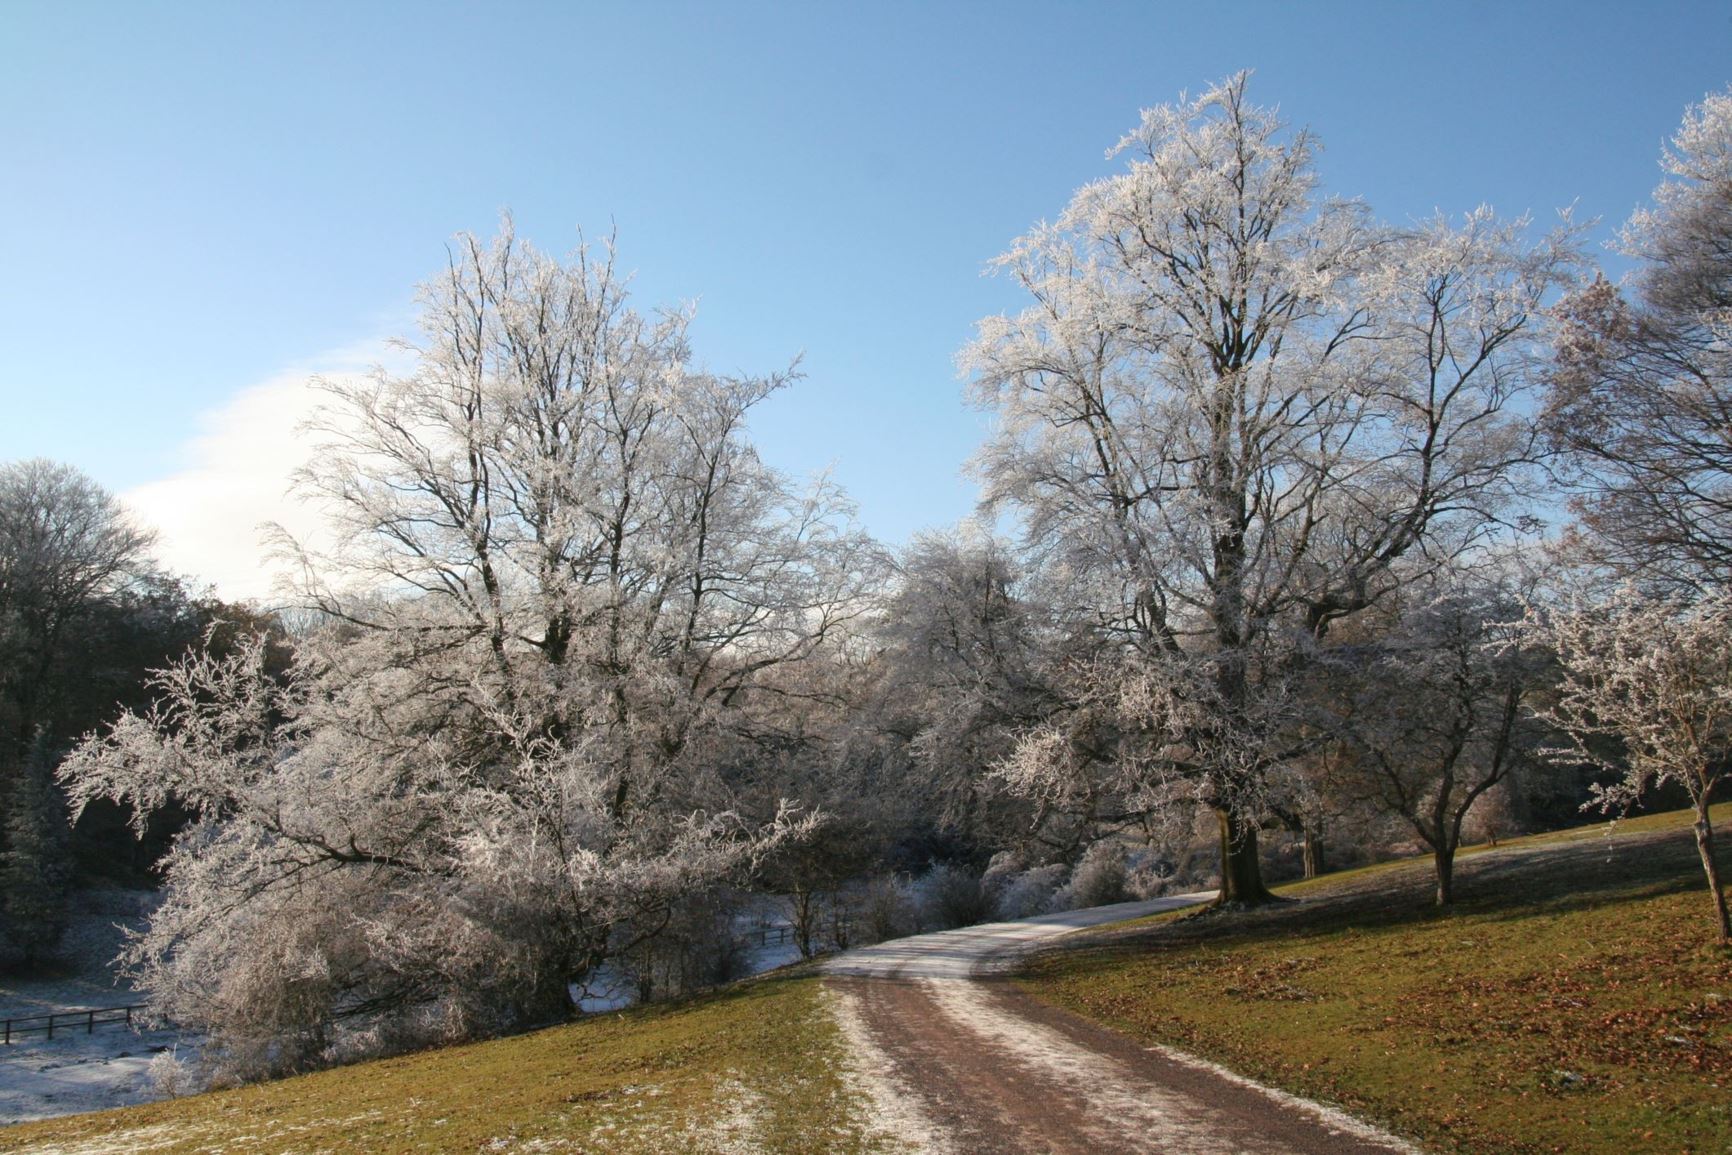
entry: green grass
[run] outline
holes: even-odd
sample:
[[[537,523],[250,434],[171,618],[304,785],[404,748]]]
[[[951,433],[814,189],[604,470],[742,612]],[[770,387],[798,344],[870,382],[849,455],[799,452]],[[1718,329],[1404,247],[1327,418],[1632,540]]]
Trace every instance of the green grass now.
[[[1732,952],[1713,944],[1709,900],[1685,814],[1629,819],[1608,838],[1604,825],[1517,841],[1459,861],[1457,909],[1441,914],[1429,906],[1429,859],[1385,864],[1281,889],[1295,901],[1267,911],[1170,916],[1117,929],[1104,942],[1043,956],[1024,974],[1024,986],[1041,998],[1138,1036],[1189,1050],[1286,1089],[1335,1102],[1441,1150],[1485,1152],[1732,1152]],[[1716,823],[1732,827],[1732,806],[1721,806]]]
[[[517,1151],[665,1152],[676,1151],[864,1152],[883,1149],[844,1076],[844,1043],[825,1007],[816,977],[761,980],[708,998],[587,1019],[573,1024],[486,1043],[447,1048],[236,1089],[121,1110],[49,1120],[0,1130],[0,1151],[114,1152]]]

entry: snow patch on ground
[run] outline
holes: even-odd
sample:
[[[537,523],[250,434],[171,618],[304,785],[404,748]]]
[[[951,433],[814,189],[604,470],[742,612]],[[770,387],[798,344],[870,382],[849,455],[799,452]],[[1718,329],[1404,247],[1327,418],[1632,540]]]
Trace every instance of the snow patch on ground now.
[[[0,1046],[0,1125],[152,1101],[163,1097],[149,1071],[160,1054],[171,1053],[183,1060],[197,1059],[198,1039],[172,1029],[145,1029],[141,1023],[137,1030],[121,1025],[98,1025],[91,1033],[78,1026],[57,1027],[53,1040],[34,1033]],[[124,945],[126,932],[140,930],[156,897],[148,892],[117,890],[92,890],[79,895],[60,951],[69,961],[65,971],[44,978],[0,978],[0,1018],[14,1018],[75,1009],[99,1009],[143,1002],[142,996],[118,975],[113,961]]]
[[[187,1126],[174,1124],[161,1124],[114,1133],[96,1138],[59,1145],[54,1148],[56,1155],[126,1155],[131,1152],[147,1152],[165,1149],[186,1141],[189,1135]]]
[[[826,985],[823,995],[847,1045],[848,1055],[839,1074],[854,1104],[870,1104],[870,1117],[853,1120],[868,1138],[892,1150],[950,1155],[954,1146],[923,1110],[917,1096],[894,1075],[895,1065],[873,1038],[860,1013],[854,996]]]
[[[1057,935],[1076,930],[1191,906],[1212,899],[1215,892],[1204,892],[1049,914],[1021,920],[985,924],[891,941],[846,952],[825,962],[825,973],[863,977],[890,977],[966,979],[976,974],[1013,965],[1017,955]]]
[[[77,1141],[54,1141],[52,1146],[33,1146],[25,1150],[55,1155],[127,1155],[197,1144],[203,1136],[210,1136],[208,1144],[197,1149],[217,1155],[224,1152],[244,1153],[256,1150],[262,1144],[312,1132],[325,1135],[380,1116],[380,1112],[373,1111],[341,1118],[322,1119],[311,1123],[292,1125],[266,1123],[258,1131],[236,1134],[204,1124],[181,1122],[135,1128]],[[329,1150],[315,1147],[308,1150]]]
[[[718,1155],[752,1155],[763,1150],[761,1120],[764,1110],[764,1099],[762,1095],[737,1079],[730,1079],[718,1087],[718,1115],[710,1126],[701,1126],[694,1121],[687,1125],[687,1137],[702,1150],[714,1152]]]
[[[700,1152],[706,1155],[757,1155],[765,1150],[761,1128],[765,1107],[764,1096],[737,1077],[729,1076],[716,1083],[710,1111],[702,1119],[670,1115],[659,1102],[669,1091],[660,1084],[629,1085],[621,1088],[609,1111],[600,1118],[585,1121],[582,1134],[568,1138],[499,1136],[481,1145],[481,1151],[535,1152],[571,1149],[596,1150],[595,1144],[602,1144],[601,1150],[627,1152]]]
[[[1136,1143],[1136,1149],[1154,1152],[1183,1151],[1196,1155],[1236,1155],[1240,1152],[1276,1155],[1289,1149],[1279,1144],[1260,1144],[1232,1134],[1217,1113],[1191,1098],[1133,1077],[1116,1061],[1080,1047],[1055,1030],[1027,1021],[1000,1008],[987,990],[975,983],[930,979],[920,981],[923,990],[960,1031],[975,1035],[985,1046],[999,1050],[1016,1063],[1037,1070],[1045,1082],[1062,1086],[1075,1102],[1088,1103],[1089,1115],[1103,1124],[1091,1133],[1108,1149],[1123,1149],[1126,1143]]]
[[[162,1098],[149,1068],[160,1053],[178,1051],[179,1058],[187,1058],[191,1050],[181,1035],[173,1030],[145,1031],[98,1027],[94,1035],[78,1030],[47,1040],[38,1034],[0,1049],[0,1125],[147,1102]]]
[[[1392,1134],[1355,1118],[1336,1108],[1261,1083],[1214,1063],[1182,1051],[1155,1043],[1147,1049],[1172,1062],[1207,1072],[1227,1081],[1254,1091],[1286,1106],[1300,1110],[1316,1118],[1334,1133],[1384,1145],[1405,1155],[1425,1155],[1423,1150]]]

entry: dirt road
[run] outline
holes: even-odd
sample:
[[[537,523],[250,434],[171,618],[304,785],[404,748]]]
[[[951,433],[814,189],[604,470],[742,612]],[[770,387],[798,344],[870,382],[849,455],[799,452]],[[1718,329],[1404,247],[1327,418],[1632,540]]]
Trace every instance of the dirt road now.
[[[1328,1108],[1270,1090],[1178,1052],[1148,1046],[1031,999],[998,975],[1023,951],[1056,934],[1205,901],[1213,895],[1199,893],[901,939],[841,955],[828,962],[826,984],[884,1126],[914,1150],[956,1155],[1025,1153],[1095,1155],[1122,1152],[1159,1152],[1165,1155],[1385,1155],[1417,1149]]]

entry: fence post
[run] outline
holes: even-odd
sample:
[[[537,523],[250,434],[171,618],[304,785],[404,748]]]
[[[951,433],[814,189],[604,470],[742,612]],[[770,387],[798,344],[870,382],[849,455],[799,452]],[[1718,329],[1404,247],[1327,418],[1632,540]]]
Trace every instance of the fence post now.
[[[51,1013],[48,1017],[46,1032],[46,1038],[51,1041],[53,1037],[54,1019],[55,1016]]]

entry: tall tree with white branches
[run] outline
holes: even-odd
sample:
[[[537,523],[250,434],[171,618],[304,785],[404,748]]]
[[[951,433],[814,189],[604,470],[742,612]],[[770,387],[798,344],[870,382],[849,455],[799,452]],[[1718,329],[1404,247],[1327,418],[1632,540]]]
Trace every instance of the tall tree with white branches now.
[[[160,707],[84,745],[65,769],[76,799],[181,797],[204,816],[168,859],[169,899],[131,955],[157,1007],[178,1021],[213,1029],[241,1068],[318,1061],[404,1030],[467,1034],[561,1014],[569,984],[662,925],[675,898],[742,870],[810,824],[789,808],[752,822],[737,814],[725,768],[741,759],[768,677],[822,658],[843,625],[864,610],[880,557],[827,482],[802,491],[762,463],[746,437],[746,414],[793,375],[730,379],[696,369],[686,340],[689,311],[644,315],[630,308],[609,248],[555,260],[517,239],[508,227],[492,244],[461,237],[445,274],[426,286],[413,372],[329,387],[322,454],[300,476],[301,491],[328,509],[339,531],[323,553],[296,547],[307,602],[330,626],[301,640],[296,668],[286,681],[264,676],[262,642],[224,662],[196,655],[162,675]]]
[[[1125,171],[1080,189],[1059,219],[1024,236],[997,262],[1034,300],[1021,314],[986,319],[964,357],[976,401],[996,414],[996,428],[976,461],[990,507],[1020,513],[1036,563],[1062,571],[1074,622],[1097,633],[1109,676],[1161,687],[1162,725],[1177,725],[1126,786],[1174,778],[1219,817],[1224,902],[1265,900],[1256,847],[1261,793],[1282,744],[1263,731],[1283,723],[1277,701],[1291,654],[1381,598],[1404,568],[1428,571],[1484,541],[1519,509],[1533,442],[1520,405],[1536,360],[1534,319],[1546,295],[1571,272],[1574,251],[1568,231],[1529,244],[1524,222],[1504,223],[1482,208],[1456,223],[1439,218],[1401,229],[1378,226],[1360,204],[1319,197],[1315,138],[1249,101],[1243,73],[1193,99],[1149,110],[1114,151],[1130,159]],[[1069,755],[1051,761],[1055,775],[1078,763]],[[1147,730],[1152,716],[1125,720],[1130,731]],[[1014,775],[1027,786],[1033,751]]]
[[[1661,161],[1668,178],[1655,191],[1652,205],[1635,214],[1620,235],[1620,249],[1639,265],[1623,287],[1601,279],[1565,300],[1558,310],[1557,356],[1547,400],[1546,427],[1575,493],[1574,506],[1582,526],[1575,544],[1589,560],[1616,575],[1671,593],[1726,588],[1732,560],[1732,90],[1711,95],[1690,111]]]

